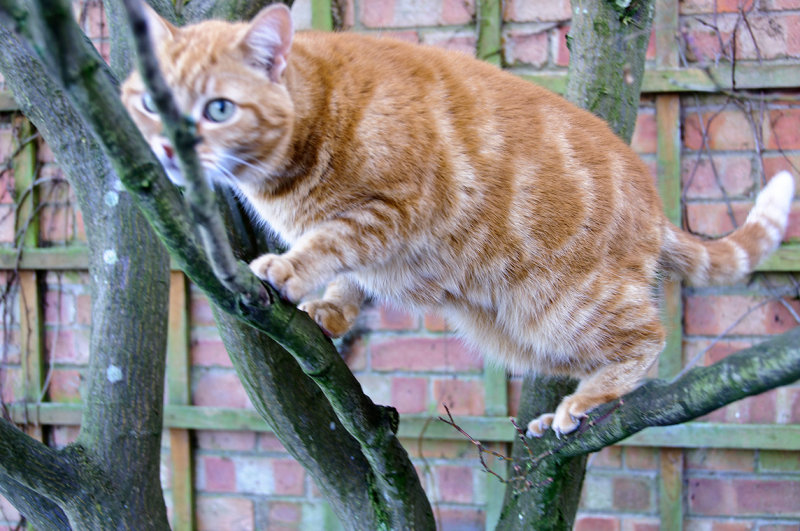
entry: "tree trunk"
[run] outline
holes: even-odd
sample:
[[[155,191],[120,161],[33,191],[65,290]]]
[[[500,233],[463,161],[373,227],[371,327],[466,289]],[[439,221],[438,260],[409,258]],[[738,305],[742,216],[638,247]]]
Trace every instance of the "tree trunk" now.
[[[570,52],[569,76],[565,97],[577,105],[587,109],[606,120],[620,137],[629,142],[635,125],[647,46],[655,8],[655,0],[633,0],[627,8],[621,8],[612,0],[572,0],[573,15],[568,41]],[[525,444],[529,445],[534,455],[539,455],[544,441],[515,441],[512,453],[514,459],[508,477],[523,474],[524,482],[511,482],[507,485],[503,510],[497,529],[568,530],[572,528],[579,501],[585,468],[585,456],[568,458],[556,457],[541,460],[534,467],[530,462],[530,454]],[[568,379],[530,376],[526,378],[521,396],[519,421],[523,425],[542,413],[554,411],[560,400],[575,387]]]

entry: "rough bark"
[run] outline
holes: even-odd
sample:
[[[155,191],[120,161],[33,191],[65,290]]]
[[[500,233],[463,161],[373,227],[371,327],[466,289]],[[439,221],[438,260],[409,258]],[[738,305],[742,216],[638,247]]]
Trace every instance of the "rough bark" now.
[[[58,503],[66,511],[73,528],[89,528],[102,522],[106,527],[167,528],[167,519],[159,478],[160,436],[162,421],[166,301],[167,261],[165,251],[127,195],[118,188],[118,180],[92,135],[52,81],[43,74],[43,65],[5,25],[0,31],[2,54],[0,66],[21,107],[49,143],[75,190],[81,210],[87,214],[84,219],[90,250],[90,279],[93,296],[93,324],[90,345],[90,366],[84,375],[87,383],[82,431],[71,455],[81,455],[81,461],[72,464],[86,475],[81,478],[88,482],[83,490],[102,497],[92,501],[105,503],[105,516],[91,509],[91,503],[82,507]],[[26,508],[22,512],[31,520],[46,528],[40,520],[52,512],[53,501],[42,500],[37,511]],[[116,488],[107,490],[110,481]]]
[[[627,8],[621,9],[613,0],[572,0],[573,15],[568,42],[570,53],[569,75],[566,94],[567,99],[605,119],[619,136],[629,142],[635,125],[646,50],[655,7],[655,0],[633,0]],[[556,456],[543,460],[535,467],[529,468],[529,453],[522,441],[515,441],[512,452],[515,466],[520,467],[531,486],[522,488],[517,482],[508,484],[498,529],[568,530],[572,528],[579,500],[585,469],[585,457]],[[523,424],[542,413],[554,411],[560,399],[575,386],[568,379],[528,376],[525,381],[521,398],[519,420]],[[552,445],[548,439],[528,442],[535,456],[543,452]]]
[[[57,80],[72,106],[89,126],[105,155],[104,161],[113,169],[172,253],[175,260],[218,307],[266,333],[291,353],[308,378],[298,379],[282,389],[285,404],[307,404],[305,400],[293,398],[293,391],[315,397],[314,384],[322,390],[345,428],[327,433],[331,448],[339,446],[338,453],[328,456],[314,448],[316,461],[341,462],[342,449],[352,448],[353,440],[358,442],[359,453],[348,452],[352,467],[371,471],[360,478],[360,490],[368,495],[369,503],[356,506],[364,498],[348,499],[348,495],[359,488],[344,482],[341,470],[324,469],[311,472],[316,478],[323,474],[328,484],[323,490],[335,497],[332,504],[336,508],[348,508],[340,514],[352,528],[432,528],[432,511],[406,453],[395,436],[397,414],[370,402],[330,342],[304,313],[281,301],[273,290],[269,291],[273,305],[255,304],[259,299],[248,294],[231,292],[215,276],[202,248],[198,244],[182,197],[170,183],[120,103],[116,91],[114,78],[87,44],[68,15],[66,2],[43,2],[37,14],[14,0],[1,0],[0,13],[15,31],[23,34],[41,57],[39,74]],[[244,359],[239,365],[246,387],[255,404],[261,402],[259,384],[247,371],[253,369],[253,362]],[[246,289],[254,293],[264,289],[251,274]],[[268,355],[274,345],[262,341],[261,356]],[[302,442],[297,454],[307,452],[300,437],[293,440]],[[237,266],[249,274],[245,264]],[[31,47],[24,52],[32,56]]]

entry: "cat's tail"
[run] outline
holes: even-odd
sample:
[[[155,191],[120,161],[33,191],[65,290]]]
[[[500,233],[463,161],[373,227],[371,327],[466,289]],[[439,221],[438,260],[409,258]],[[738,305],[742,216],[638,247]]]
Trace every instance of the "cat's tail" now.
[[[691,284],[698,286],[731,283],[735,282],[749,273],[778,247],[786,229],[790,207],[794,194],[794,179],[788,171],[782,171],[774,176],[760,193],[744,224],[730,234],[718,240],[707,241],[681,230],[666,221],[661,255],[662,263],[667,270],[677,274]]]

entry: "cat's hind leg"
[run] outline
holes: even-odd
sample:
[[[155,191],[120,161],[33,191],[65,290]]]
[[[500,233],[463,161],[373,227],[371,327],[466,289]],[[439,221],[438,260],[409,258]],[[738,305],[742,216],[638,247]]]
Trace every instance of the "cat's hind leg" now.
[[[301,303],[298,307],[309,314],[312,319],[321,327],[326,334],[332,337],[339,337],[347,332],[353,325],[359,313],[361,304],[365,298],[361,287],[346,276],[338,276],[327,287],[322,298]]]
[[[582,379],[575,393],[564,397],[554,413],[546,413],[528,423],[527,435],[537,437],[542,436],[548,428],[552,428],[558,436],[575,431],[591,409],[617,398],[633,390],[645,376],[664,347],[664,334],[661,322],[657,318],[641,329],[630,330],[622,337],[617,337],[617,351],[607,354],[607,361]]]

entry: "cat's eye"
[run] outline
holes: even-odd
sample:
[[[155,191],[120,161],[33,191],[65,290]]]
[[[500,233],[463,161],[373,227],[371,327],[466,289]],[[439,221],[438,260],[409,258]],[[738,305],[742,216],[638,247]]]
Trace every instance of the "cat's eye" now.
[[[157,109],[153,100],[150,94],[145,92],[142,97],[142,105],[146,111],[152,113],[156,113]]]
[[[209,120],[215,122],[223,122],[231,118],[235,110],[235,104],[229,100],[221,98],[210,101],[206,106],[204,112],[204,117]]]

